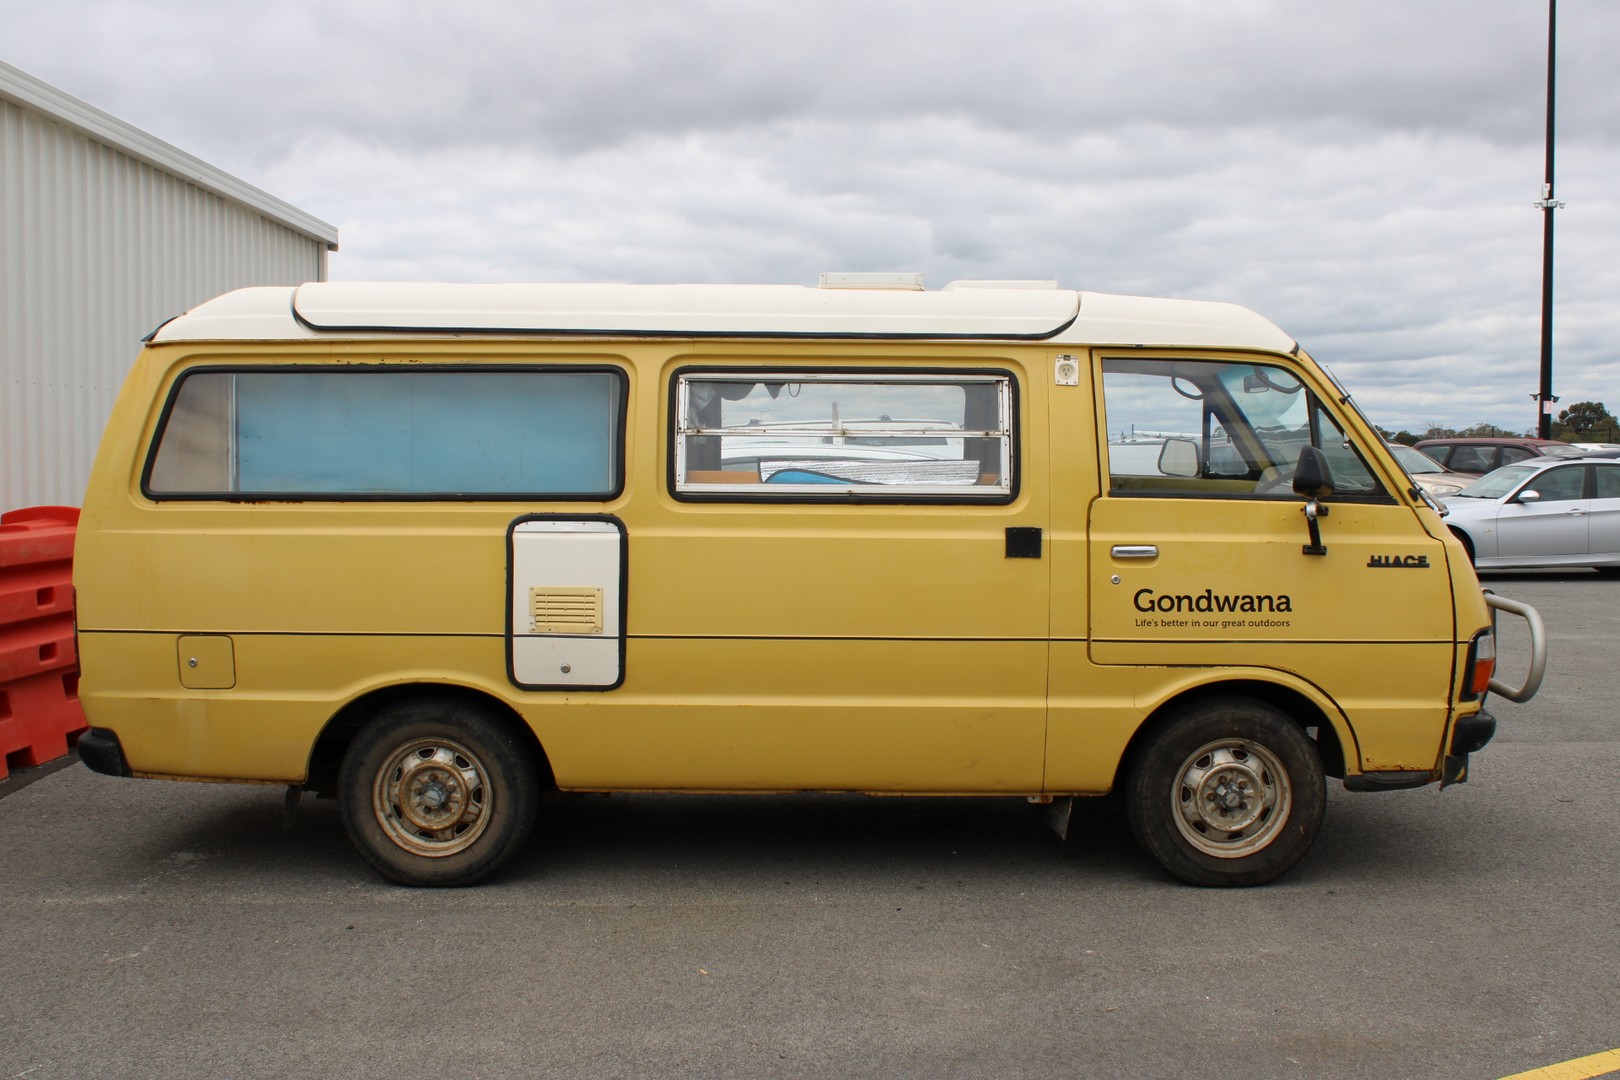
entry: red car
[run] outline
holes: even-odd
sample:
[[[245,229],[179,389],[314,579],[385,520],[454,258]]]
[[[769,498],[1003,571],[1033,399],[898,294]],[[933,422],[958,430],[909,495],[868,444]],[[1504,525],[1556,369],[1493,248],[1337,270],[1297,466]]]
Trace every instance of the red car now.
[[[1580,456],[1584,451],[1567,443],[1526,437],[1457,437],[1424,440],[1415,444],[1415,449],[1421,451],[1453,471],[1484,474],[1504,465],[1543,456]]]

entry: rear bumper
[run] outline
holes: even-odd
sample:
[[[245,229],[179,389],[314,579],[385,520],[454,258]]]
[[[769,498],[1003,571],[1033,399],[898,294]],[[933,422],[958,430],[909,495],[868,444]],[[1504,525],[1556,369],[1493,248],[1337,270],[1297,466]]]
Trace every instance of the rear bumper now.
[[[1497,723],[1496,719],[1488,712],[1482,710],[1476,714],[1461,718],[1456,722],[1449,754],[1466,756],[1483,748],[1495,734]]]
[[[117,734],[109,729],[91,728],[81,736],[77,744],[78,754],[84,765],[95,772],[111,776],[126,777],[132,776]]]
[[[1495,734],[1497,722],[1493,715],[1483,710],[1477,713],[1460,719],[1456,722],[1450,748],[1444,760],[1441,783],[1442,788],[1452,783],[1466,782],[1469,755],[1483,748]]]

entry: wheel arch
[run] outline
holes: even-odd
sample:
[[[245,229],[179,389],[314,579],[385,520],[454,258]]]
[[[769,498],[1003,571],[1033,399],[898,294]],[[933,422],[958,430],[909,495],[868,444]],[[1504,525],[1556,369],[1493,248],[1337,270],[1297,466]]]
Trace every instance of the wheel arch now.
[[[1223,698],[1246,697],[1272,705],[1282,711],[1300,727],[1315,745],[1325,774],[1340,780],[1346,775],[1347,761],[1352,760],[1353,735],[1341,716],[1299,688],[1260,678],[1240,678],[1179,687],[1164,698],[1138,727],[1127,744],[1115,773],[1113,789],[1118,791],[1141,754],[1176,716],[1188,707]]]
[[[1471,564],[1477,562],[1477,553],[1475,544],[1471,536],[1464,530],[1454,525],[1447,525],[1448,529],[1461,543]]]
[[[554,787],[555,783],[548,756],[532,728],[507,700],[481,689],[451,683],[413,682],[377,688],[354,698],[335,713],[322,729],[312,746],[304,788],[325,795],[336,794],[342,760],[347,749],[361,729],[382,710],[396,703],[418,697],[436,697],[479,708],[533,749],[542,788]]]

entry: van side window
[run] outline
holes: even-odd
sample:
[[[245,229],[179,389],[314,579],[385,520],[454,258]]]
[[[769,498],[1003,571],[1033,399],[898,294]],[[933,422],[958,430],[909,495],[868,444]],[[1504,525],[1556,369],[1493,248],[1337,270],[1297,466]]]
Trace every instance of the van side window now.
[[[847,498],[943,501],[1007,501],[1013,493],[1013,386],[1007,374],[959,374],[867,373],[785,370],[773,371],[690,371],[678,373],[674,386],[673,470],[677,495],[724,499]]]
[[[1103,381],[1110,494],[1122,495],[1165,494],[1211,497],[1292,497],[1292,477],[1301,448],[1314,445],[1327,456],[1338,496],[1389,498],[1333,416],[1296,376],[1281,367],[1249,362],[1179,359],[1104,359]]]
[[[500,499],[514,496],[601,500],[622,489],[623,375],[610,369],[442,369],[270,367],[254,369],[201,369],[184,375],[173,390],[150,457],[143,490],[153,498],[241,498]]]

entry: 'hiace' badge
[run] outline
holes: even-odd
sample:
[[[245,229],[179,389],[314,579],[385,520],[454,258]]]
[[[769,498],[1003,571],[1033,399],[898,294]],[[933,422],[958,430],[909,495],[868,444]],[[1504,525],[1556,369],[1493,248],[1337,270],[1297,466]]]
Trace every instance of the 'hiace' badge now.
[[[1377,568],[1426,568],[1430,565],[1426,555],[1412,555],[1372,555],[1366,566]]]

